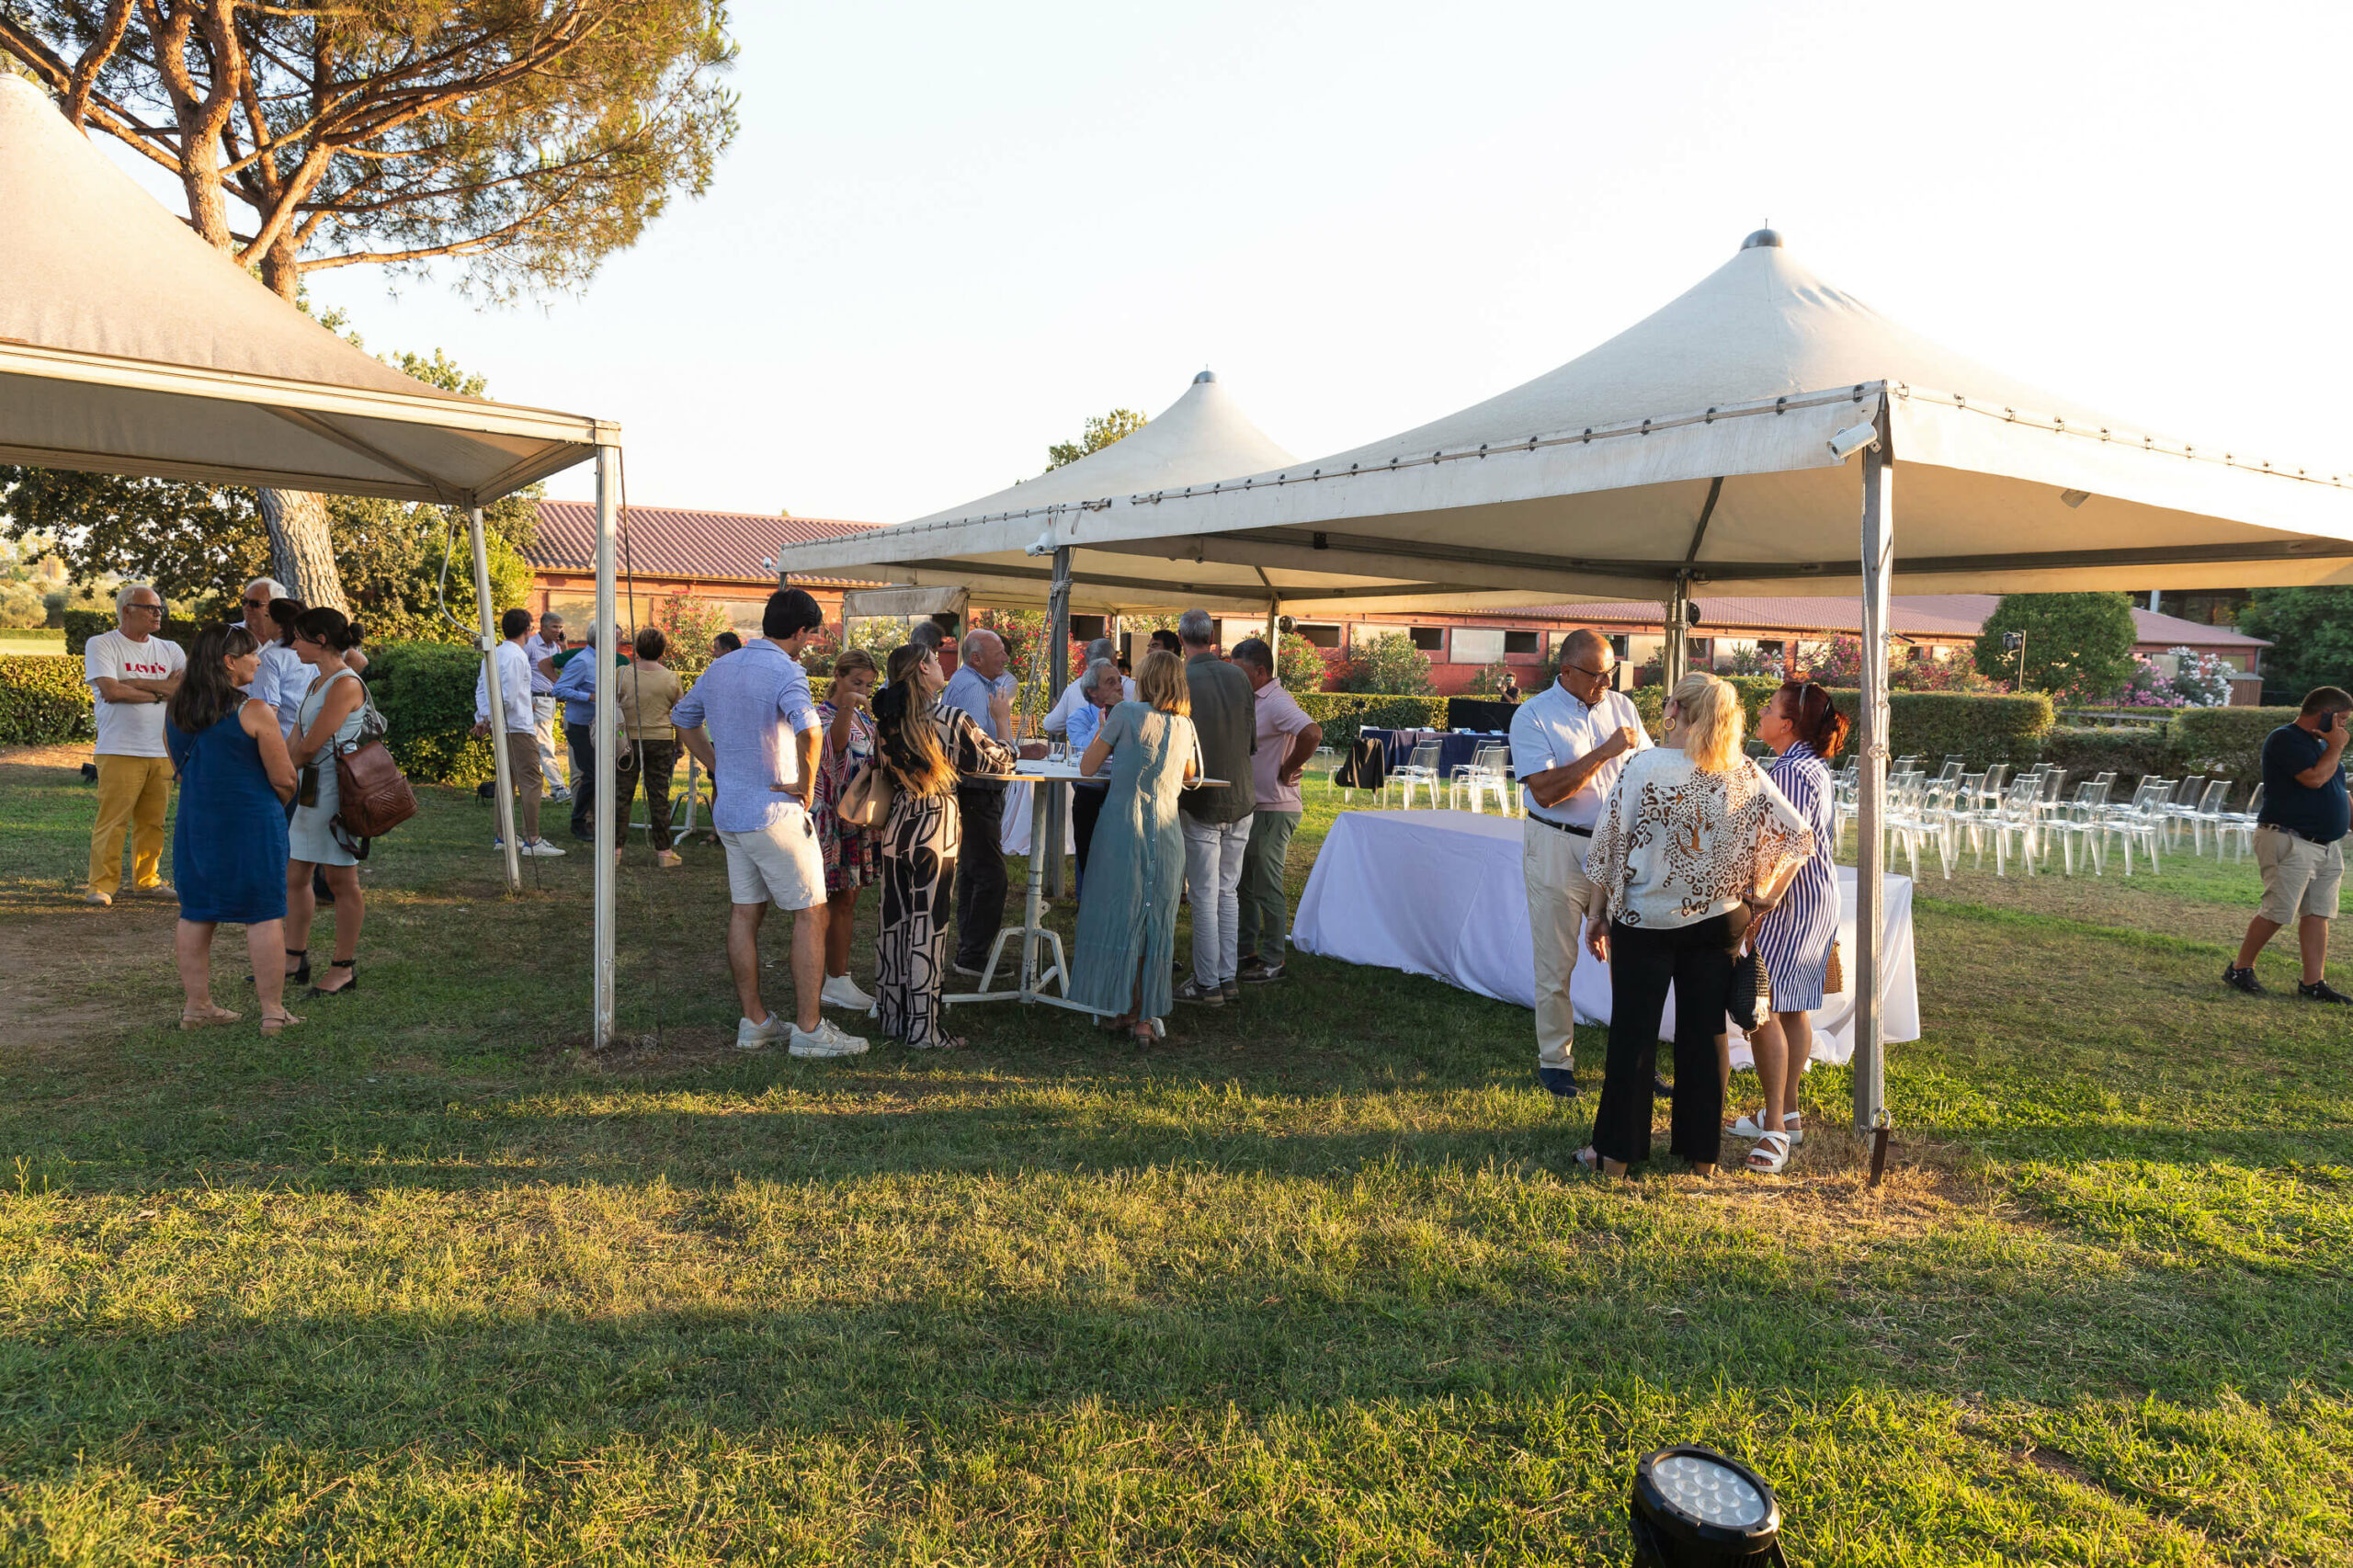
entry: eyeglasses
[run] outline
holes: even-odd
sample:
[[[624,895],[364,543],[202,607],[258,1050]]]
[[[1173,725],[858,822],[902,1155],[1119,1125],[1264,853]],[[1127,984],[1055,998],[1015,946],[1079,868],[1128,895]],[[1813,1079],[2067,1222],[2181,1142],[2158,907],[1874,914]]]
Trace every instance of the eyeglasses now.
[[[150,602],[134,601],[125,608],[131,610],[147,611],[162,615],[165,608],[161,601]]]
[[[1563,665],[1562,668],[1596,679],[1607,680],[1614,674],[1615,666],[1600,670],[1595,670],[1574,665]]]
[[[242,601],[244,608],[256,609],[267,609],[271,601],[267,598],[246,598]]]

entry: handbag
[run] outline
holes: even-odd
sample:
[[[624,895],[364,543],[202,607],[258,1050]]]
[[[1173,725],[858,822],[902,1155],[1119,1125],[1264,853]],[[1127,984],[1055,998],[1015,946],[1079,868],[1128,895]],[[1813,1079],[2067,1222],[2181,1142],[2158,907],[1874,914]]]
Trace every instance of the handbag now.
[[[1770,980],[1759,955],[1752,946],[1733,961],[1727,1000],[1727,1014],[1744,1032],[1753,1033],[1770,1018],[1773,1010]]]
[[[1834,937],[1826,962],[1824,990],[1825,995],[1839,994],[1847,990],[1838,942]]]
[[[855,826],[871,828],[880,826],[887,821],[893,805],[893,790],[888,774],[879,764],[879,759],[870,758],[841,790],[835,803],[835,815],[839,821]]]
[[[409,782],[383,743],[390,727],[375,706],[364,685],[360,729],[352,742],[335,749],[338,785],[338,811],[333,824],[339,841],[357,858],[365,859],[370,841],[415,816],[418,808]]]

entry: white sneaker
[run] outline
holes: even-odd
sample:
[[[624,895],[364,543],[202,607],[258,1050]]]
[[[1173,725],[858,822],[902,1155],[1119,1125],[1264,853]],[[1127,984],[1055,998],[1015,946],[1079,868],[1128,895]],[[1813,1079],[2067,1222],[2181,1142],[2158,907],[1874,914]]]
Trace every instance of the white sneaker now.
[[[796,1057],[827,1058],[847,1056],[865,1052],[870,1048],[866,1040],[847,1035],[828,1020],[822,1020],[816,1030],[804,1032],[796,1026],[791,1028],[789,1053]]]
[[[821,1004],[861,1013],[870,1012],[875,1006],[875,999],[863,992],[847,974],[828,977],[824,982],[821,993]]]
[[[789,1024],[779,1016],[771,1011],[764,1022],[755,1023],[747,1017],[740,1018],[735,1049],[747,1051],[763,1050],[788,1037]]]
[[[542,837],[527,842],[519,846],[519,854],[529,857],[548,858],[560,858],[565,855],[565,851]]]

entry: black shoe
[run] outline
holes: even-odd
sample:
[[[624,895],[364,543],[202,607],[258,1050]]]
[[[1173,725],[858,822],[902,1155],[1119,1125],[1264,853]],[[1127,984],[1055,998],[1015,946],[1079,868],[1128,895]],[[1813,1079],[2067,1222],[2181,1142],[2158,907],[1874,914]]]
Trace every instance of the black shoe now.
[[[316,985],[311,986],[305,994],[306,998],[330,997],[356,990],[358,983],[356,960],[330,960],[329,969],[342,969],[350,971],[350,979],[346,985],[332,991],[323,989]]]
[[[1673,1089],[1671,1083],[1654,1072],[1652,1091],[1655,1100],[1672,1100]]]
[[[1579,1096],[1580,1091],[1575,1081],[1573,1069],[1540,1066],[1536,1069],[1536,1075],[1540,1085],[1555,1096],[1563,1099],[1572,1099]]]
[[[2226,965],[2222,977],[2224,985],[2249,994],[2264,994],[2267,989],[2259,983],[2252,967],[2242,968],[2234,965]]]
[[[311,969],[306,949],[286,949],[287,956],[299,958],[300,961],[296,969],[284,974],[284,982],[290,984],[307,984],[311,979]],[[256,983],[255,976],[249,973],[245,978],[248,984]]]
[[[571,835],[581,842],[593,844],[597,839],[593,828],[575,824],[571,828]]]
[[[2298,994],[2301,998],[2323,1003],[2339,1005],[2353,1004],[2353,998],[2335,990],[2325,981],[2309,983],[2299,983]]]

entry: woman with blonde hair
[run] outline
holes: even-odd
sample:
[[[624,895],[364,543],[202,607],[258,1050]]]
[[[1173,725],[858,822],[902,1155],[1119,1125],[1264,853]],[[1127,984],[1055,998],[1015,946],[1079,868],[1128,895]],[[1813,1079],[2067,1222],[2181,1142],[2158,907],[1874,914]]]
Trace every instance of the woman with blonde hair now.
[[[876,1016],[881,1031],[918,1050],[958,1048],[965,1041],[944,1032],[940,996],[947,966],[961,827],[955,790],[961,774],[1006,775],[1014,767],[1015,753],[980,729],[968,714],[937,702],[946,681],[936,650],[910,642],[894,650],[888,660],[888,683],[874,701],[876,756],[892,787],[892,808],[879,835],[881,905],[877,942]]]
[[[1108,784],[1092,839],[1073,954],[1073,998],[1146,1044],[1161,1037],[1172,1000],[1171,967],[1177,912],[1185,879],[1185,848],[1176,805],[1186,780],[1195,774],[1198,752],[1184,662],[1176,654],[1156,647],[1147,654],[1137,677],[1138,699],[1114,705],[1079,761],[1083,777],[1108,776]]]
[[[1724,1087],[1718,1055],[1733,960],[1755,916],[1768,908],[1790,872],[1817,848],[1811,825],[1742,750],[1743,713],[1737,691],[1711,674],[1692,673],[1676,684],[1665,703],[1664,743],[1630,759],[1597,822],[1586,869],[1592,887],[1584,926],[1587,949],[1611,967],[1612,1006],[1604,1083],[1590,1145],[1577,1153],[1579,1164],[1617,1176],[1649,1154],[1653,1071],[1665,997],[1671,985],[1677,1000],[1670,1151],[1710,1177],[1719,1158]]]

